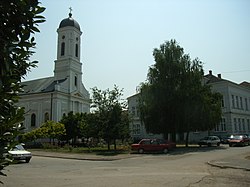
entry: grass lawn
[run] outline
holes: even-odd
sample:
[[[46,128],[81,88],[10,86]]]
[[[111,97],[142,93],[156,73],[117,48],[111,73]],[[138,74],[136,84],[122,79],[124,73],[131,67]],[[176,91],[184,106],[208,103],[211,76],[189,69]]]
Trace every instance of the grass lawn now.
[[[117,146],[117,148],[115,151],[114,146],[110,146],[110,150],[108,150],[107,146],[101,147],[90,147],[92,148],[84,147],[73,147],[69,146],[61,147],[55,146],[49,145],[51,146],[46,146],[43,148],[37,149],[33,149],[33,150],[49,152],[53,152],[68,153],[79,153],[92,154],[106,156],[114,156],[120,154],[126,154],[130,153],[130,146]],[[32,149],[31,150],[32,152]]]

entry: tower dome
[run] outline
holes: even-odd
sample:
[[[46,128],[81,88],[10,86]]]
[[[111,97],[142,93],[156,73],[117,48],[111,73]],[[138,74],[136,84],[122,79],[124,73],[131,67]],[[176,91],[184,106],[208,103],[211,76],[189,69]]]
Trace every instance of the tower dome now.
[[[74,27],[78,29],[80,32],[80,26],[77,21],[76,21],[72,18],[72,14],[70,13],[69,12],[69,17],[64,19],[60,22],[59,28],[61,28],[69,26]]]

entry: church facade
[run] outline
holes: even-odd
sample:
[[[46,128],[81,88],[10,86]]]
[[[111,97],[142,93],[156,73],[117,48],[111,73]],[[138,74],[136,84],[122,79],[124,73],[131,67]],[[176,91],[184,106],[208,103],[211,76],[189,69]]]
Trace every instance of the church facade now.
[[[54,72],[54,76],[45,78],[22,82],[24,92],[20,93],[20,97],[18,105],[25,108],[25,119],[23,123],[26,131],[28,131],[41,126],[41,124],[48,120],[52,120],[57,122],[61,120],[63,116],[72,111],[75,113],[90,112],[90,97],[89,93],[84,86],[82,82],[82,64],[80,60],[81,44],[81,37],[82,33],[80,29],[80,24],[72,18],[72,14],[70,13],[68,18],[62,20],[57,31],[58,35],[57,44],[57,58],[55,61]]]

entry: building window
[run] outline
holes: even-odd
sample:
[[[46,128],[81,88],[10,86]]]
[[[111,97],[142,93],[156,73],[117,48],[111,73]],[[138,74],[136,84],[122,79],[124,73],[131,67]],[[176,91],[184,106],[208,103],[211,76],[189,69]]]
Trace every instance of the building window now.
[[[224,98],[223,96],[221,102],[221,107],[225,108],[223,107],[225,107]]]
[[[75,76],[74,83],[74,84],[77,88],[77,76]]]
[[[240,108],[243,109],[243,104],[242,97],[240,97]]]
[[[250,133],[250,119],[247,119],[248,132],[249,131]]]
[[[78,57],[78,44],[76,44],[75,47],[75,56]]]
[[[234,118],[234,131],[237,132],[237,120],[238,119]]]
[[[248,112],[249,109],[248,108],[248,101],[246,97],[245,100],[245,108]]]
[[[220,131],[220,125],[218,123],[215,128],[215,131]]]
[[[235,98],[233,94],[232,97],[232,107],[235,108]]]
[[[139,124],[133,124],[133,130],[132,128],[133,135],[140,135],[141,127],[141,125]]]
[[[135,116],[136,112],[136,111],[135,107],[132,107],[132,115]]]
[[[240,132],[242,130],[241,125],[241,120],[242,119],[238,118],[238,128]]]
[[[236,108],[239,108],[239,103],[238,96],[236,96]]]
[[[36,125],[36,115],[33,113],[32,112],[31,119],[31,127],[35,127]]]
[[[140,111],[137,107],[136,114],[136,116],[139,117],[140,115]]]
[[[221,118],[220,124],[216,125],[215,130],[215,131],[219,132],[220,131],[225,132],[226,130],[226,122],[225,118]]]
[[[227,119],[223,118],[221,120],[221,131],[224,131],[225,133],[226,129],[226,120]]]
[[[65,52],[65,43],[63,41],[61,44],[61,56],[64,56]]]
[[[244,132],[245,130],[245,119],[242,119],[242,128]]]
[[[44,122],[47,122],[49,119],[49,113],[47,111],[44,116]]]

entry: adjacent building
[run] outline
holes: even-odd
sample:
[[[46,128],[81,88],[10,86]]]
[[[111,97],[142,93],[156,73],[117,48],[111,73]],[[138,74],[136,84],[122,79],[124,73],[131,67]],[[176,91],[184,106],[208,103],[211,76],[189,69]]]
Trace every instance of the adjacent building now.
[[[210,70],[209,74],[205,76],[206,81],[207,79],[207,84],[211,84],[213,91],[220,92],[223,97],[221,105],[222,107],[222,113],[221,123],[217,125],[217,126],[214,130],[214,134],[222,136],[229,134],[234,134],[238,133],[243,134],[250,134],[250,84],[246,82],[239,84],[233,82],[228,80],[223,79],[219,73],[218,76],[214,76]]]
[[[68,114],[71,110],[75,113],[80,112],[89,112],[90,108],[90,98],[89,93],[82,82],[82,64],[80,59],[81,45],[81,37],[82,33],[78,22],[72,18],[72,14],[70,13],[68,18],[64,19],[61,21],[57,30],[58,35],[57,44],[57,58],[54,63],[54,76],[23,82],[22,83],[24,91],[20,95],[19,106],[25,107],[25,116],[24,125],[27,132],[38,127],[47,120],[60,121],[63,115]]]
[[[217,125],[216,128],[209,132],[191,132],[189,136],[189,140],[194,142],[206,135],[210,134],[217,135],[221,137],[227,136],[231,134],[250,134],[250,83],[246,82],[239,84],[233,82],[222,78],[220,73],[216,76],[212,74],[212,71],[209,71],[209,74],[205,75],[204,78],[205,83],[210,85],[213,91],[221,93],[223,97],[221,104],[222,110],[222,115],[220,124]],[[130,125],[131,133],[132,138],[136,139],[147,138],[158,138],[163,136],[147,133],[143,123],[140,118],[138,107],[138,93],[128,98],[128,108],[132,118]],[[177,140],[181,141],[184,140],[185,134],[177,134]]]

